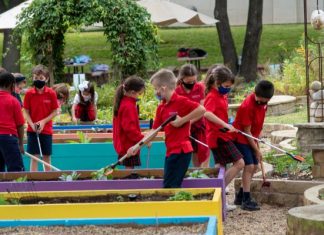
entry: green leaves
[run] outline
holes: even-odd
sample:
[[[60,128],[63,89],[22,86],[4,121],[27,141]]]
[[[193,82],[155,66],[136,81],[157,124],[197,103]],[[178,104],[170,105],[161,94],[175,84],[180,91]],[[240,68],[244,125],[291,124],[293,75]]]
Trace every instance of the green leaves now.
[[[190,201],[194,200],[194,198],[192,194],[193,193],[182,191],[177,192],[174,196],[168,198],[167,200],[170,201]]]
[[[157,53],[157,48],[158,40],[156,27],[151,23],[149,14],[133,0],[66,0],[62,1],[50,0],[34,0],[29,7],[22,12],[19,18],[19,24],[16,30],[16,34],[24,34],[28,42],[28,52],[31,56],[34,64],[41,63],[47,65],[53,72],[56,81],[61,80],[63,76],[63,58],[65,42],[64,35],[69,27],[79,27],[82,25],[90,25],[96,22],[103,22],[105,28],[104,33],[111,44],[113,67],[118,70],[115,74],[120,74],[124,77],[134,74],[145,76],[150,65],[158,66]]]

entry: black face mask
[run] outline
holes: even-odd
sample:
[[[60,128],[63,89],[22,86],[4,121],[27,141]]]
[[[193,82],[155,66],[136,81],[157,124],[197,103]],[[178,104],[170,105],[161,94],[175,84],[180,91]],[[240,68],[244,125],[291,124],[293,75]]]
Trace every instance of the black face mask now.
[[[36,88],[41,89],[44,87],[46,82],[44,81],[39,80],[35,80],[33,83],[33,84]]]
[[[182,83],[186,89],[187,88],[188,90],[192,90],[195,84],[196,83],[188,83],[182,82]]]
[[[257,105],[267,105],[268,103],[269,102],[257,101],[258,100],[255,101]]]

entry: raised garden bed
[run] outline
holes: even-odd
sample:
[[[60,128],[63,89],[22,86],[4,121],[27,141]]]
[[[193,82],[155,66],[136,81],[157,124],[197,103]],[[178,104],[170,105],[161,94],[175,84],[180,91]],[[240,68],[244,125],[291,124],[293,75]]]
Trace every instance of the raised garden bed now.
[[[222,212],[221,189],[201,188],[199,189],[185,189],[185,192],[190,194],[194,197],[199,199],[199,195],[204,195],[208,194],[212,195],[212,200],[171,201],[135,201],[121,202],[117,200],[113,202],[83,203],[71,203],[45,204],[37,202],[41,204],[20,205],[19,201],[29,197],[40,198],[44,201],[44,198],[51,198],[64,197],[69,198],[90,197],[113,195],[120,195],[120,196],[133,194],[138,195],[150,195],[155,194],[169,196],[173,196],[184,189],[159,189],[123,190],[69,191],[38,192],[27,193],[0,193],[0,199],[7,201],[16,201],[17,205],[0,205],[0,220],[24,220],[47,219],[64,219],[117,218],[141,217],[182,216],[215,216],[218,220],[218,234],[222,234]]]
[[[6,234],[13,233],[17,235],[24,235],[31,232],[35,235],[46,234],[50,232],[51,235],[71,234],[75,230],[80,234],[88,235],[89,234],[159,234],[199,234],[212,235],[217,234],[217,221],[216,217],[200,217],[163,217],[141,218],[117,218],[107,219],[103,218],[97,219],[86,219],[42,220],[14,220],[0,221],[0,229],[0,233]],[[14,228],[18,226],[20,228]]]
[[[114,180],[91,180],[91,175],[92,171],[76,171],[80,175],[79,180],[73,181],[61,181],[57,179],[64,173],[71,174],[71,172],[30,172],[8,173],[0,173],[0,192],[18,192],[29,191],[33,192],[42,191],[55,191],[78,190],[94,190],[117,189],[140,189],[163,188],[163,169],[153,169],[143,170],[137,169],[135,170],[122,170],[114,171],[112,175]],[[224,177],[225,169],[221,168],[217,170],[215,168],[202,170],[212,178],[193,178],[191,179],[185,178],[182,185],[183,188],[222,188],[222,198],[223,202],[221,206],[225,207],[225,186]],[[24,182],[17,182],[16,179],[25,177],[30,181]],[[136,175],[141,177],[146,179],[137,179],[132,176]],[[225,208],[223,208],[223,218],[226,218]],[[195,171],[194,169],[190,169],[189,172]],[[130,178],[134,178],[136,179],[128,179]]]

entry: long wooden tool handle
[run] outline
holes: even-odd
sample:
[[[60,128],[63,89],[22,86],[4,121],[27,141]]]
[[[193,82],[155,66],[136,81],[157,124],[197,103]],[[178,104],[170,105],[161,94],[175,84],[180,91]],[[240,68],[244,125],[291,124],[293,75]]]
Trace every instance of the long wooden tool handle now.
[[[25,155],[45,165],[52,168],[53,170],[57,171],[61,171],[61,170],[46,162],[27,152],[25,152]]]

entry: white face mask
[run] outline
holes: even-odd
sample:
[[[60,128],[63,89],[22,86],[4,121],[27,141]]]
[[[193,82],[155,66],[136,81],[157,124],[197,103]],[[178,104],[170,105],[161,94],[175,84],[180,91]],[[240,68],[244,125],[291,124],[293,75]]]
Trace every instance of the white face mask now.
[[[82,96],[85,102],[87,102],[91,100],[91,95],[83,95],[82,93]]]

